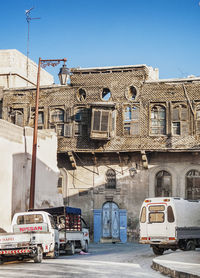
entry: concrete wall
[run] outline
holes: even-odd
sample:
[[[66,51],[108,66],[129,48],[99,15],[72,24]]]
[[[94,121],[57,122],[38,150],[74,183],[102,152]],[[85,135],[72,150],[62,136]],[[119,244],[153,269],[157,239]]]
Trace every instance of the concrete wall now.
[[[31,166],[32,140],[32,136],[33,130],[28,127],[22,128],[2,120],[0,120],[0,177],[1,175],[0,184],[0,208],[1,212],[0,223],[0,228],[1,228],[9,232],[12,215],[16,212],[28,210]],[[59,172],[57,165],[57,159],[56,155],[57,151],[57,138],[54,132],[44,131],[39,131],[38,138],[38,147],[37,156],[35,205],[36,208],[62,205],[63,203],[62,195],[58,193],[57,183]]]
[[[37,81],[37,75],[38,65],[32,61],[33,60],[28,59],[28,69],[27,66],[27,57],[17,50],[15,49],[11,49],[6,50],[0,50],[0,86],[4,86],[6,88],[12,88],[21,87],[32,86],[36,85]],[[45,71],[46,70],[41,69],[41,73],[40,82],[41,85],[51,85],[54,83],[54,79],[52,75]]]

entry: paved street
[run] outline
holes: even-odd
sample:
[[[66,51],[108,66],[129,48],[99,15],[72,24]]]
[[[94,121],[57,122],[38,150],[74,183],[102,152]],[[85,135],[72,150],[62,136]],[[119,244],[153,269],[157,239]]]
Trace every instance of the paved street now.
[[[46,259],[40,264],[36,264],[31,261],[27,262],[18,262],[8,263],[0,266],[0,277],[89,277],[93,278],[106,277],[112,278],[113,277],[117,278],[124,277],[137,277],[160,278],[165,276],[151,269],[152,260],[155,256],[152,252],[149,246],[137,244],[138,243],[128,243],[126,244],[91,244],[90,247],[89,254],[80,255],[80,252],[73,256],[61,256],[57,259]]]

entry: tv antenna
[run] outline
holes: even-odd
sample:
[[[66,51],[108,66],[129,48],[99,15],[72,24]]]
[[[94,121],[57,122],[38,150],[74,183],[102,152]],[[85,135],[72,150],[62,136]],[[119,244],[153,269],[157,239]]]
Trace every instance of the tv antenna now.
[[[28,30],[27,45],[27,80],[29,76],[29,61],[28,63],[29,57],[29,39],[30,25],[30,21],[32,20],[41,19],[39,18],[32,18],[30,15],[31,10],[35,9],[34,8],[34,7],[31,8],[27,10],[25,10],[26,18],[28,25]]]

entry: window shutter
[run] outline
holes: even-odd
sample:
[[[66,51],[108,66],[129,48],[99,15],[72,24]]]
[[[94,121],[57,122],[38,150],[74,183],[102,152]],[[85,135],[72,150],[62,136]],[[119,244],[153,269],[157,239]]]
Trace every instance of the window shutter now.
[[[196,121],[196,133],[199,134],[200,134],[200,121],[198,121],[200,120]]]
[[[100,129],[100,120],[101,112],[97,110],[94,110],[93,113],[93,130],[95,131],[99,131]]]
[[[132,110],[132,120],[138,120],[139,118],[139,108],[137,107],[133,107]]]
[[[184,121],[188,120],[188,109],[186,108],[182,108],[181,111],[181,120],[185,120]]]
[[[66,110],[66,121],[67,123],[71,123],[72,121],[72,109],[70,108]]]
[[[138,135],[139,133],[139,122],[132,122],[131,125],[130,131],[130,135]]]
[[[16,113],[16,124],[19,126],[23,126],[23,115],[20,113]]]
[[[72,137],[72,124],[65,124],[64,127],[64,136],[67,137]]]
[[[102,111],[101,124],[101,131],[108,131],[108,127],[109,115],[109,111]]]
[[[178,121],[179,119],[179,108],[174,108],[173,111],[173,116],[172,114],[173,120],[174,121]]]
[[[189,133],[189,127],[188,122],[181,122],[181,135],[188,135]]]

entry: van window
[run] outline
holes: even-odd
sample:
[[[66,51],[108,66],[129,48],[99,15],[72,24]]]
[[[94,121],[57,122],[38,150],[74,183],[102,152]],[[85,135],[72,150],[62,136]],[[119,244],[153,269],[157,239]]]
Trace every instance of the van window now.
[[[156,206],[151,206],[149,207],[149,211],[164,211],[165,210],[165,206],[163,205],[154,205]]]
[[[163,223],[164,221],[164,213],[162,212],[150,212],[149,215],[149,223]]]
[[[143,207],[141,212],[140,221],[141,223],[145,223],[146,221],[146,207]]]
[[[24,224],[30,224],[43,223],[43,216],[40,214],[31,214],[29,215],[22,215],[18,216],[17,220],[17,224],[19,225]]]
[[[167,218],[169,223],[173,223],[175,220],[173,210],[171,206],[168,206],[167,211]]]

